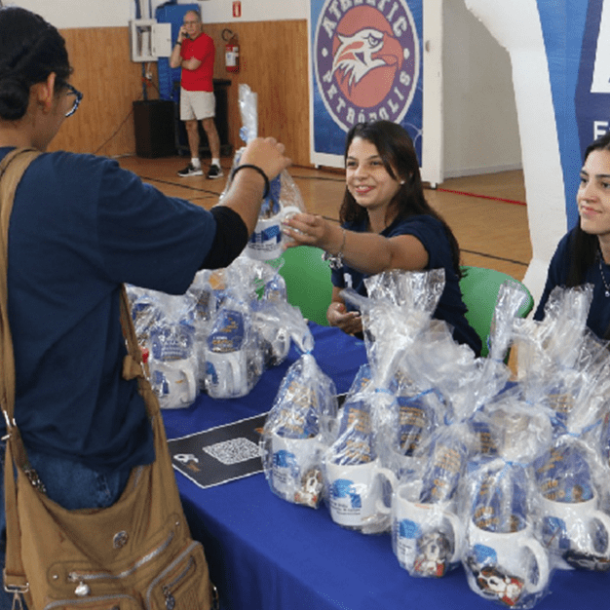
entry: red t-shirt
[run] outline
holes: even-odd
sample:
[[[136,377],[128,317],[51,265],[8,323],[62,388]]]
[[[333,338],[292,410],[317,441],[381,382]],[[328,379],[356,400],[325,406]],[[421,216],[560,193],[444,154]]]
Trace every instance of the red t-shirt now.
[[[181,84],[183,88],[189,91],[213,91],[213,76],[215,56],[215,47],[212,38],[204,33],[201,33],[195,40],[188,39],[184,39],[181,48],[181,57],[186,60],[190,59],[194,57],[201,61],[201,65],[195,70],[189,70],[182,67],[181,76]]]

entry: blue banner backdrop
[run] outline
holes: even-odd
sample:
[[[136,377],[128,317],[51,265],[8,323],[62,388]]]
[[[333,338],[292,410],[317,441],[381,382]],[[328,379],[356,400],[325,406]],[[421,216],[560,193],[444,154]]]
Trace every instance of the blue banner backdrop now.
[[[379,119],[386,119],[403,125],[412,137],[421,163],[423,79],[422,46],[423,17],[422,0],[310,0],[310,52],[312,71],[312,115],[313,129],[312,154],[338,155],[342,165],[346,132],[356,123]]]
[[[548,62],[565,188],[568,228],[572,227],[579,221],[575,200],[584,150],[597,137],[610,129],[610,0],[566,0],[562,3],[552,0],[537,0],[542,26]]]

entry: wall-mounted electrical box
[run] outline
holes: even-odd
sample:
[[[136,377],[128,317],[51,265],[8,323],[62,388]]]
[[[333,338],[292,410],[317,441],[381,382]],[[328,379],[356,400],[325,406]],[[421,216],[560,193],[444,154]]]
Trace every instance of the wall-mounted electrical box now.
[[[131,59],[135,62],[148,62],[155,61],[160,57],[169,57],[172,51],[171,30],[171,23],[159,23],[153,19],[130,20]]]

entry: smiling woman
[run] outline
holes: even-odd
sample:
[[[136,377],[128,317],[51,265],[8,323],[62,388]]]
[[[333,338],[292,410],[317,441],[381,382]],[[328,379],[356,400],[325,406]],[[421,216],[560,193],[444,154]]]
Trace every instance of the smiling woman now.
[[[585,153],[585,161],[580,173],[580,184],[576,196],[579,215],[578,224],[562,238],[550,263],[545,288],[533,319],[540,320],[544,319],[546,305],[551,292],[556,286],[573,287],[588,284],[594,285],[593,298],[587,321],[588,326],[599,338],[610,339],[610,133],[607,133],[589,145]]]
[[[580,175],[580,184],[577,195],[577,201],[581,228],[585,233],[597,236],[602,257],[605,262],[610,262],[610,150],[594,150],[588,155]]]
[[[348,190],[358,204],[366,209],[372,224],[378,210],[383,215],[376,219],[379,223],[385,223],[385,211],[405,181],[395,178],[396,172],[393,167],[394,176],[389,174],[384,165],[375,145],[370,141],[357,137],[352,141],[346,161],[346,182]]]
[[[345,149],[346,187],[340,213],[341,226],[326,221],[320,215],[300,214],[286,221],[286,232],[298,244],[323,248],[333,261],[333,297],[327,313],[328,322],[350,334],[362,333],[362,322],[357,312],[348,310],[340,294],[343,288],[354,288],[359,294],[366,295],[365,279],[371,275],[394,269],[417,271],[443,268],[445,272],[445,288],[433,317],[447,321],[452,327],[455,340],[468,345],[479,355],[481,347],[480,339],[465,318],[466,307],[463,302],[459,286],[461,275],[459,246],[449,226],[425,199],[417,156],[411,139],[403,127],[388,120],[357,124],[348,132]]]

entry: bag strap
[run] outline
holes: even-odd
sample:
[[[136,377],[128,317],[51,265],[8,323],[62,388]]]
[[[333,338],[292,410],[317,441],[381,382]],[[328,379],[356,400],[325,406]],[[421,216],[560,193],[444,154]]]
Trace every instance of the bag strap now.
[[[15,370],[12,339],[8,319],[8,302],[7,281],[8,259],[8,230],[16,189],[27,167],[41,152],[36,150],[23,148],[12,151],[0,162],[0,352],[2,356],[0,388],[0,403],[8,428],[16,428],[14,417],[15,383]],[[128,353],[123,365],[123,378],[128,379],[138,378],[140,385],[147,384],[143,371],[142,356],[131,315],[129,302],[124,284],[121,288],[120,303],[120,318],[123,334],[127,345]],[[160,411],[157,402],[146,401],[149,415],[153,416]]]
[[[7,154],[0,164],[0,351],[1,356],[0,403],[7,427],[7,444],[4,469],[5,503],[7,534],[6,559],[4,574],[4,587],[7,592],[14,594],[13,607],[22,606],[21,595],[28,592],[28,585],[22,563],[20,544],[21,534],[17,512],[17,500],[13,466],[14,458],[20,459],[17,455],[13,456],[13,440],[18,440],[15,447],[22,447],[14,419],[15,381],[15,369],[13,347],[8,318],[7,272],[8,268],[8,229],[16,191],[19,183],[28,166],[41,152],[33,149],[17,149]]]
[[[122,375],[124,379],[128,380],[137,378],[139,387],[139,391],[143,398],[146,406],[148,415],[151,420],[157,415],[161,417],[160,405],[156,396],[152,390],[150,383],[144,372],[144,368],[142,352],[138,342],[127,293],[124,284],[121,288],[120,315],[120,321],[128,352],[124,359]]]
[[[5,505],[7,532],[6,559],[4,574],[4,590],[14,594],[13,607],[22,606],[22,595],[28,592],[29,588],[21,556],[21,533],[17,509],[17,490],[13,465],[22,468],[27,465],[27,455],[14,416],[15,388],[15,370],[13,346],[8,317],[8,295],[7,282],[8,260],[8,229],[16,191],[19,183],[28,166],[41,152],[33,149],[17,149],[7,154],[0,164],[0,376],[0,406],[7,425],[6,450],[4,469]],[[120,299],[120,320],[128,351],[123,364],[123,378],[128,379],[137,378],[140,392],[143,396],[149,417],[155,422],[155,431],[160,430],[160,407],[143,372],[142,353],[138,344],[125,286],[122,285]]]
[[[41,153],[32,149],[17,149],[8,153],[0,164],[0,306],[1,324],[0,328],[2,357],[2,394],[0,398],[5,418],[8,426],[14,419],[15,373],[13,354],[13,348],[8,319],[7,305],[8,301],[7,284],[8,254],[8,229],[16,190],[23,174],[29,165]]]

